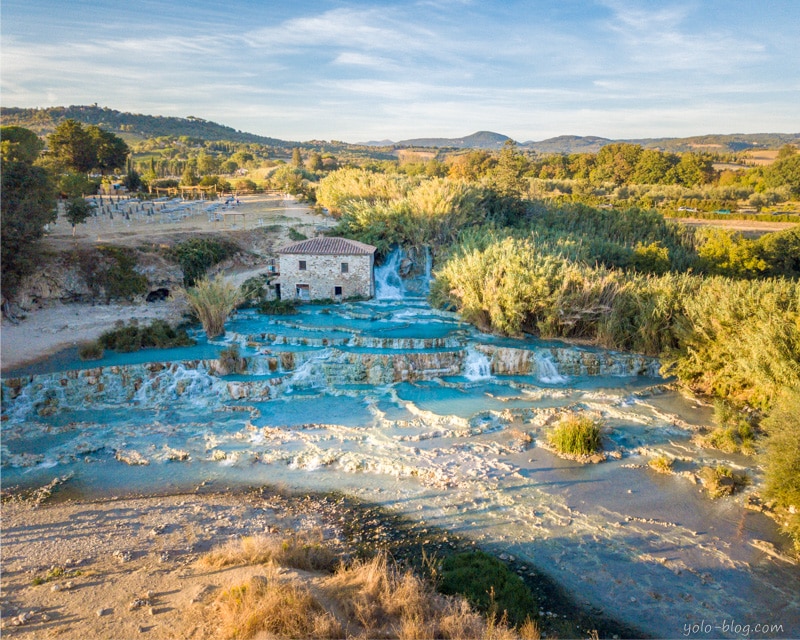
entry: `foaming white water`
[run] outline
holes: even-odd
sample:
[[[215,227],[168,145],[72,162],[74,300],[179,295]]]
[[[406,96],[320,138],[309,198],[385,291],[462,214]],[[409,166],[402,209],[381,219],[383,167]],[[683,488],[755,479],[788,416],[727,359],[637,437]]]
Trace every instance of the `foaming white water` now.
[[[425,281],[426,293],[430,293],[430,286],[433,279],[432,276],[432,255],[429,247],[425,245],[425,271],[424,275]]]
[[[484,354],[469,346],[467,350],[467,354],[464,361],[464,377],[471,381],[478,381],[492,379],[491,364],[489,358]]]
[[[228,386],[217,377],[211,375],[202,367],[190,368],[180,364],[174,364],[149,380],[140,387],[134,397],[134,401],[140,405],[149,406],[163,403],[172,399],[184,398],[191,404],[195,406],[206,406],[220,402]]]
[[[396,249],[389,256],[383,265],[375,269],[374,273],[375,281],[375,297],[379,300],[401,300],[405,298],[406,291],[402,279],[399,274],[399,269],[403,256],[402,250]]]
[[[540,351],[535,354],[534,359],[537,365],[536,376],[537,380],[546,384],[565,384],[569,379],[559,373],[557,365],[550,354],[545,352]]]
[[[286,383],[286,391],[290,392],[296,388],[322,388],[326,386],[327,382],[322,365],[331,357],[332,351],[328,349],[316,354],[301,364],[292,374],[288,379]]]

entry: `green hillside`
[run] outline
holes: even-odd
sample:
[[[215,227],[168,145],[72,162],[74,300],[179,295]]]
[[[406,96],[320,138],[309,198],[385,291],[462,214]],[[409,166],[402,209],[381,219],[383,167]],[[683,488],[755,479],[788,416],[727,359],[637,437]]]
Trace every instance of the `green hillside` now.
[[[174,137],[184,136],[210,141],[226,141],[258,144],[281,147],[292,146],[296,144],[282,140],[243,132],[213,122],[190,116],[186,118],[155,116],[128,113],[95,105],[87,106],[52,107],[42,109],[5,107],[0,108],[0,115],[3,125],[15,125],[27,128],[42,136],[50,135],[60,122],[67,119],[73,119],[84,124],[96,125],[125,139],[129,142],[165,136]]]

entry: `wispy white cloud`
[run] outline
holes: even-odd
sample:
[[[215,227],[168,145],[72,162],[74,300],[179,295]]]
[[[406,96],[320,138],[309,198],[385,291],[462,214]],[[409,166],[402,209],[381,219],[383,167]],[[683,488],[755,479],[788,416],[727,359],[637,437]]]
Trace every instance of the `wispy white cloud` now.
[[[336,8],[315,12],[313,4],[300,0],[278,6],[232,0],[223,12],[213,0],[196,0],[188,20],[178,1],[147,0],[146,11],[98,4],[93,26],[75,18],[63,2],[45,0],[32,4],[6,0],[2,25],[2,101],[9,106],[100,103],[124,110],[211,118],[237,128],[290,139],[319,138],[357,139],[433,135],[463,135],[476,129],[494,129],[520,139],[541,138],[544,132],[648,135],[646,123],[651,122],[654,136],[707,125],[709,131],[783,128],[800,96],[800,72],[796,63],[800,49],[790,27],[800,5],[791,0],[776,0],[758,9],[766,23],[756,30],[734,10],[721,12],[722,0],[664,0],[658,4],[619,0],[487,3],[468,0],[409,0],[378,5],[356,0],[338,0]]]
[[[638,71],[691,71],[716,72],[733,71],[745,63],[751,64],[765,52],[765,45],[741,33],[731,33],[715,23],[693,24],[690,7],[682,5],[643,5],[624,0],[605,0],[604,4],[613,10],[613,18],[605,22],[605,26],[613,36],[621,54],[620,68]]]

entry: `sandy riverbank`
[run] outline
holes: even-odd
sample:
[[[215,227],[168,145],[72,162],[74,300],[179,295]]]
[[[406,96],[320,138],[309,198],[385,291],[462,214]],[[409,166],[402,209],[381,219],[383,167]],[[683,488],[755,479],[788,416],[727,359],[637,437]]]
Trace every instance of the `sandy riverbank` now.
[[[141,305],[125,304],[98,305],[80,304],[60,304],[47,308],[32,311],[23,319],[15,323],[4,319],[0,333],[0,360],[3,372],[31,363],[68,348],[97,339],[103,332],[113,329],[118,322],[128,323],[132,318],[146,324],[157,319],[169,320],[182,317],[183,303],[169,301]]]
[[[275,493],[252,491],[67,502],[39,505],[34,501],[10,501],[3,504],[3,550],[2,635],[9,637],[32,638],[52,637],[69,638],[154,638],[211,637],[213,630],[202,628],[200,608],[224,587],[264,573],[263,565],[252,565],[211,568],[196,564],[199,555],[229,539],[264,534],[281,540],[301,532],[313,534],[335,551],[344,551],[336,501],[329,498],[288,498]]]

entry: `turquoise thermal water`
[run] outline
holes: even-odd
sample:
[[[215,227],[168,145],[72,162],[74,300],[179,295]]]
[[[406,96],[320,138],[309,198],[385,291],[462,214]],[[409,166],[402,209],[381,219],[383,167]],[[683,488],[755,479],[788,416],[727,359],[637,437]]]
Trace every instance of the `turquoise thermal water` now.
[[[660,637],[682,637],[686,623],[783,623],[782,637],[800,636],[800,576],[797,567],[763,553],[765,543],[779,550],[785,543],[770,520],[743,507],[741,499],[709,500],[691,478],[700,465],[723,463],[736,468],[746,461],[695,446],[691,429],[710,423],[710,411],[675,392],[658,376],[658,363],[639,356],[527,339],[489,337],[407,295],[402,282],[383,275],[390,285],[382,299],[356,304],[302,307],[298,315],[273,317],[242,311],[228,323],[224,339],[183,349],[107,355],[100,362],[55,359],[29,374],[9,372],[3,379],[2,464],[4,486],[37,486],[69,475],[63,490],[70,495],[118,495],[126,492],[179,491],[206,481],[214,487],[279,483],[304,490],[343,490],[473,538],[490,549],[529,559],[581,599]],[[579,412],[604,420],[606,448],[617,455],[600,464],[584,465],[558,458],[543,447],[547,431],[564,413]],[[235,342],[248,361],[245,373],[218,375],[216,358],[220,350]],[[646,467],[654,455],[669,455],[682,475],[658,475]]]

